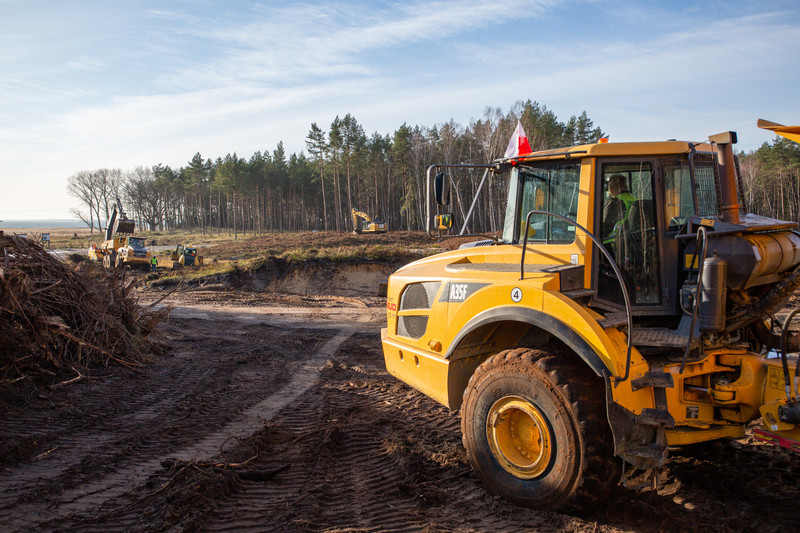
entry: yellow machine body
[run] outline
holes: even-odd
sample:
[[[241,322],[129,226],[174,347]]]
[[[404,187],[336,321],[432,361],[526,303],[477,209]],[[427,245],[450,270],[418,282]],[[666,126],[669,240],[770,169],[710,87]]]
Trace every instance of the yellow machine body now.
[[[198,256],[198,248],[190,244],[178,244],[171,254],[171,260],[175,263],[177,263],[182,266],[202,265],[203,261],[202,256]]]
[[[351,215],[353,227],[353,232],[358,234],[371,233],[385,233],[387,230],[387,224],[382,220],[376,218],[374,219],[362,211],[353,208],[351,211]]]
[[[783,372],[779,360],[766,358],[741,343],[707,348],[684,363],[680,359],[653,367],[634,342],[628,362],[628,323],[594,305],[587,295],[598,288],[594,263],[600,259],[587,235],[568,227],[575,234],[573,242],[557,244],[528,244],[522,265],[523,246],[520,242],[469,247],[424,258],[401,268],[389,278],[387,296],[387,326],[381,334],[386,367],[389,373],[451,409],[459,409],[468,382],[479,365],[498,352],[520,346],[535,346],[556,339],[578,355],[596,374],[604,377],[609,400],[635,421],[654,409],[667,409],[671,419],[665,431],[668,445],[679,445],[727,437],[743,437],[747,423],[777,409],[783,400]],[[683,141],[642,143],[601,143],[521,156],[512,163],[519,166],[529,161],[567,160],[580,167],[575,223],[598,234],[598,164],[634,157],[680,157],[694,150],[714,151],[709,145],[693,146]],[[797,236],[778,225],[771,235],[756,234],[729,238],[744,239],[734,245],[753,249],[754,267],[735,280],[743,289],[768,283],[800,263]],[[800,441],[800,431],[795,424],[765,424],[765,431]],[[672,385],[662,388],[665,395],[660,401],[647,381],[653,373],[668,375]],[[658,215],[668,220],[679,215],[677,204],[666,192]],[[709,221],[710,230],[723,227],[719,221]],[[524,228],[517,233],[521,241]]]

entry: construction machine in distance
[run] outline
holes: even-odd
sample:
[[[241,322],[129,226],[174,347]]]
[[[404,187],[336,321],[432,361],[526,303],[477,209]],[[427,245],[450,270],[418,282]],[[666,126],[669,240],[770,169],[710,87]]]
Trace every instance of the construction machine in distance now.
[[[724,132],[699,143],[678,141],[599,143],[518,155],[483,165],[434,165],[429,168],[426,213],[429,234],[452,223],[453,214],[446,211],[448,175],[475,169],[500,181],[507,174],[507,202],[502,237],[468,243],[455,250],[421,259],[399,269],[388,279],[386,328],[381,332],[386,368],[393,375],[451,409],[460,409],[462,436],[472,468],[488,490],[517,504],[546,509],[589,510],[605,500],[615,485],[637,473],[657,470],[667,462],[668,448],[719,439],[744,437],[747,423],[762,417],[757,437],[800,452],[800,393],[796,358],[786,356],[799,350],[798,335],[788,332],[794,310],[781,325],[773,315],[800,285],[800,238],[795,223],[755,215],[746,211],[733,147],[737,134]],[[604,221],[611,204],[610,181],[627,189],[619,221]],[[760,125],[797,141],[800,129],[762,121]],[[462,237],[470,219],[471,209],[462,224]]]
[[[150,269],[151,252],[145,247],[144,238],[132,236],[135,230],[135,221],[127,217],[122,207],[121,200],[117,198],[108,219],[105,230],[105,241],[99,245],[91,245],[88,254],[90,258],[101,262],[105,268],[117,268],[127,266],[136,267],[146,270]]]
[[[353,226],[353,232],[357,234],[373,233],[375,234],[382,233],[386,233],[387,229],[387,225],[383,220],[376,217],[375,219],[370,218],[367,214],[352,207],[351,214]]]
[[[173,262],[173,268],[183,266],[202,265],[203,261],[203,257],[198,255],[197,247],[189,244],[178,244],[176,248],[172,253],[171,258]]]

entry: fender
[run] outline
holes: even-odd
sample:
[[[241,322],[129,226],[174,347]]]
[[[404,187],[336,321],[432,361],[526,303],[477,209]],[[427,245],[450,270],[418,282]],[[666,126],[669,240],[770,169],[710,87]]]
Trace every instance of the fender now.
[[[467,322],[455,337],[444,357],[449,360],[460,343],[467,335],[478,328],[495,322],[508,321],[522,322],[538,327],[559,339],[582,358],[598,376],[602,376],[604,371],[613,371],[591,347],[589,343],[569,326],[553,316],[531,308],[518,306],[505,306],[487,310],[477,315]]]

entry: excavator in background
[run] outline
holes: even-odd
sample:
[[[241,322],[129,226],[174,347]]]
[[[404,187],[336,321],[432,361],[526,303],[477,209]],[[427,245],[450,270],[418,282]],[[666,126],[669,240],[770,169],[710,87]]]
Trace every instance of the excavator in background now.
[[[428,234],[452,224],[453,213],[432,213],[448,210],[449,172],[462,173],[468,167],[507,181],[507,202],[502,236],[467,235],[484,239],[464,244],[458,249],[414,261],[390,275],[387,291],[387,326],[381,333],[385,363],[389,373],[451,409],[460,409],[462,438],[473,470],[488,490],[518,504],[543,509],[589,510],[601,504],[620,481],[631,480],[635,471],[654,478],[673,447],[714,440],[744,438],[749,422],[762,419],[755,436],[790,450],[800,451],[800,366],[797,362],[800,340],[789,328],[798,308],[780,322],[775,313],[800,286],[800,234],[795,223],[748,213],[735,152],[736,132],[722,132],[702,142],[675,141],[598,143],[537,152],[520,151],[485,165],[431,165],[427,175],[426,212]],[[759,120],[759,126],[800,143],[800,128]],[[473,212],[463,222],[461,237]]]
[[[353,228],[353,232],[357,234],[365,234],[374,233],[372,234],[386,233],[387,229],[386,223],[382,220],[378,218],[372,219],[365,213],[352,207],[351,213]]]
[[[115,268],[127,266],[138,267],[144,270],[149,270],[151,254],[146,248],[142,237],[134,237],[135,221],[126,216],[119,198],[117,198],[108,219],[105,230],[105,241],[99,245],[92,244],[88,252],[89,258],[102,262],[104,268]]]

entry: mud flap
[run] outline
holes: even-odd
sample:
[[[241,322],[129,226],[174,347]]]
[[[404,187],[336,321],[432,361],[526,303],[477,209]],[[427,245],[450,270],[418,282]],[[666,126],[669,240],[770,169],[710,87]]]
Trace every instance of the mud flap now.
[[[603,374],[606,391],[606,403],[608,420],[612,431],[614,446],[614,453],[628,463],[641,470],[648,470],[660,468],[666,462],[667,456],[666,437],[662,421],[657,424],[650,424],[649,420],[654,410],[645,409],[640,416],[613,401],[611,375],[605,370]]]

